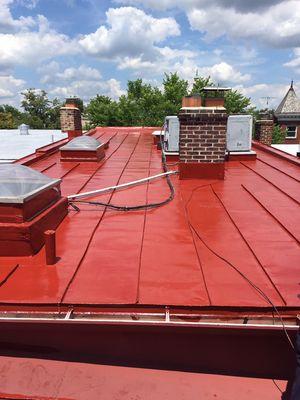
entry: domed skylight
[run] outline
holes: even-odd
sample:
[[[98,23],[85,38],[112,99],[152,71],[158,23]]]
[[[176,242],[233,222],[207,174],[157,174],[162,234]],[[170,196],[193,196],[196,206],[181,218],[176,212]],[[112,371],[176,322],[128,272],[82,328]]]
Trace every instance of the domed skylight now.
[[[89,136],[80,136],[73,139],[64,146],[60,148],[62,149],[60,150],[96,150],[100,145],[101,147],[101,142],[94,138]]]
[[[39,192],[44,188],[53,186],[61,180],[51,178],[39,172],[28,167],[16,164],[0,164],[0,203],[22,203],[27,198]]]

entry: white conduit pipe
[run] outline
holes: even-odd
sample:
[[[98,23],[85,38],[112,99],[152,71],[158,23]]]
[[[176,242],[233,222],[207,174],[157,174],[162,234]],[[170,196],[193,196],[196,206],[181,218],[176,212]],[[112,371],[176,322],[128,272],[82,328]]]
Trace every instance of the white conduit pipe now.
[[[125,188],[153,180],[155,179],[164,177],[170,175],[178,174],[178,172],[176,171],[169,171],[167,172],[148,177],[138,180],[118,185],[100,189],[88,192],[70,195],[68,196],[68,200],[82,199],[83,198],[90,197],[114,190],[122,189]]]

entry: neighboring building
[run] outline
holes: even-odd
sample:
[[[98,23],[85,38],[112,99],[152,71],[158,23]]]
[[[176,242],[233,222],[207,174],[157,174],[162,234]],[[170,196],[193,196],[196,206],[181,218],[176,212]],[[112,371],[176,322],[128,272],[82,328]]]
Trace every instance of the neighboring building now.
[[[275,112],[275,117],[279,125],[286,130],[285,144],[296,144],[300,143],[300,101],[297,96],[293,87],[293,81],[287,93]]]
[[[27,135],[21,134],[20,130],[15,129],[13,130],[0,130],[0,138],[1,142],[0,151],[0,163],[11,163],[19,159],[27,156],[34,153],[39,148],[43,147],[61,140],[67,138],[67,134],[63,133],[59,130],[43,130],[29,129],[29,134]]]

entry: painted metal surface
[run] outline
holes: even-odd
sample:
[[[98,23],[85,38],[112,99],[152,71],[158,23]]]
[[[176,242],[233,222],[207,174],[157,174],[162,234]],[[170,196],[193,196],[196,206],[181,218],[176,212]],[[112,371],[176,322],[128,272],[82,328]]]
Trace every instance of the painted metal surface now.
[[[286,382],[263,379],[233,377],[172,371],[166,371],[90,364],[86,363],[55,361],[37,359],[0,357],[1,383],[0,395],[1,399],[64,400],[99,400],[109,400],[113,399],[124,400],[153,400],[187,400],[213,400],[217,399],[232,400],[238,395],[238,400],[251,400],[255,399],[274,400],[279,400],[286,387]]]
[[[44,248],[34,257],[0,258],[1,270],[9,273],[11,265],[19,265],[0,288],[0,300],[3,307],[13,304],[19,307],[30,305],[37,307],[41,305],[65,306],[70,305],[138,305],[197,307],[220,307],[228,310],[233,307],[271,308],[269,303],[229,264],[234,266],[263,291],[276,306],[297,311],[300,307],[299,264],[300,259],[298,210],[300,199],[299,178],[299,166],[257,149],[258,159],[251,161],[229,161],[226,165],[225,180],[196,180],[180,181],[176,175],[171,178],[176,190],[175,200],[164,207],[148,211],[120,212],[83,205],[80,212],[70,209],[69,213],[56,231],[56,248],[59,261],[51,267],[46,266]],[[44,158],[31,161],[31,167],[46,173],[50,177],[62,179],[62,194],[66,195],[94,190],[98,188],[120,184],[161,173],[161,154],[152,143],[152,128],[99,128],[93,132],[93,136],[103,141],[111,140],[105,159],[99,162],[60,162],[59,151],[52,152]],[[103,195],[94,199],[125,205],[135,205],[162,200],[168,196],[168,187],[163,179],[117,192]]]

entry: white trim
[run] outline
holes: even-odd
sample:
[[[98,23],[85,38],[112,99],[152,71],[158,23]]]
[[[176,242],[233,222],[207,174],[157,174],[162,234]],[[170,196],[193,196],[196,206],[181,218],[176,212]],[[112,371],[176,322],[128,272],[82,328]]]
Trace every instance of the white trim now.
[[[292,125],[288,126],[290,125],[286,126],[286,134],[285,139],[296,139],[298,134],[298,126],[294,125]],[[295,127],[295,136],[291,137],[293,136],[287,136],[287,132],[289,127]]]

